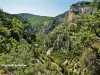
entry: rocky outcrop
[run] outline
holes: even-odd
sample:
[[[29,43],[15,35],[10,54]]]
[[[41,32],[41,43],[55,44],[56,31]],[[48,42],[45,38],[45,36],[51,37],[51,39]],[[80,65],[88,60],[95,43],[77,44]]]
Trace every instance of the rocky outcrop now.
[[[60,23],[69,22],[75,20],[78,16],[79,13],[93,13],[91,12],[98,10],[94,7],[92,7],[90,6],[91,2],[80,1],[76,3],[71,5],[69,11],[67,11],[64,13],[59,15],[54,18],[53,19],[50,23],[45,23],[48,25],[44,28],[43,29],[41,34],[49,33],[51,31]]]
[[[90,2],[89,2],[81,1],[83,2],[79,2],[75,4],[71,5],[69,12],[69,19],[67,20],[71,21],[75,20],[77,18],[77,14],[82,13],[93,13],[91,12],[98,10],[94,7],[91,7],[90,4]]]
[[[53,50],[53,48],[50,48],[46,53],[46,55],[50,55]]]
[[[81,12],[84,13],[93,13],[91,12],[98,10],[96,8],[90,7],[83,7],[82,9],[81,7]]]
[[[50,23],[45,23],[48,25],[43,29],[42,34],[47,33],[51,31],[60,23],[67,22],[68,16],[68,11],[67,11],[64,13],[59,15],[54,18],[53,19]]]

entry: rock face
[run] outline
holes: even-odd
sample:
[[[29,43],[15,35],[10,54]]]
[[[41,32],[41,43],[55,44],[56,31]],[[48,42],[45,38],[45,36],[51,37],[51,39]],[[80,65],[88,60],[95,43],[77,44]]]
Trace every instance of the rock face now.
[[[53,48],[52,48],[46,52],[46,55],[50,55],[53,50]]]
[[[54,29],[59,23],[67,22],[68,12],[67,10],[65,13],[59,15],[54,18],[53,19],[50,23],[47,23],[47,26],[43,29],[42,33],[45,34],[43,33],[48,33]]]
[[[42,30],[41,34],[46,34],[53,30],[59,23],[68,22],[75,20],[78,16],[79,13],[93,13],[91,12],[98,10],[94,7],[92,7],[90,6],[91,2],[79,1],[78,3],[71,5],[70,9],[68,9],[70,10],[65,12],[65,13],[59,15],[54,18],[53,19],[50,23],[44,23],[48,25]]]
[[[98,10],[94,7],[88,6],[90,3],[91,2],[87,2],[81,1],[83,2],[79,2],[75,4],[74,4],[70,7],[69,14],[69,21],[72,21],[77,18],[77,14],[82,13],[93,13],[91,12]]]
[[[84,13],[93,13],[91,12],[98,10],[96,8],[90,7],[83,7],[82,9],[81,7],[81,12]]]

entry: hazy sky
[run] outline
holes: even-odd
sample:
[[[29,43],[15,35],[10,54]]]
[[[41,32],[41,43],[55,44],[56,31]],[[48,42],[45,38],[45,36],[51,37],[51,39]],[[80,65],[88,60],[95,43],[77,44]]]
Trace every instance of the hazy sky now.
[[[64,12],[68,10],[71,4],[78,2],[79,0],[0,0],[0,7],[6,12],[14,14],[19,13],[29,13],[38,15],[49,16],[55,16]],[[84,0],[87,1],[92,1],[90,0]],[[83,0],[80,0],[81,1]]]

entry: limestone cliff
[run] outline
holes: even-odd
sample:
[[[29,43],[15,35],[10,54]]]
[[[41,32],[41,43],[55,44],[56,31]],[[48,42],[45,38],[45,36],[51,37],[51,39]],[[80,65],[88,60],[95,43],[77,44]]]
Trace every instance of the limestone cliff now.
[[[90,4],[90,2],[86,2],[84,1],[80,2],[80,0],[78,3],[71,5],[71,6],[69,10],[69,19],[67,20],[72,21],[77,18],[77,14],[82,13],[93,13],[91,12],[98,10],[94,7],[91,7]]]

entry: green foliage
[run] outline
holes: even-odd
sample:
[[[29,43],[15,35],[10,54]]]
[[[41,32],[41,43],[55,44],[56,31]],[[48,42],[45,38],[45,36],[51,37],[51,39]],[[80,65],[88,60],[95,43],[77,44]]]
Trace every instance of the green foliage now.
[[[63,75],[100,75],[99,71],[100,71],[99,63],[100,57],[100,11],[94,12],[90,14],[78,14],[78,19],[74,20],[76,21],[71,22],[55,23],[57,24],[48,34],[42,33],[42,30],[48,25],[39,24],[40,28],[35,33],[35,28],[29,24],[34,22],[35,23],[31,25],[37,24],[43,21],[49,21],[52,19],[49,17],[43,17],[33,15],[25,14],[20,14],[23,16],[27,18],[28,18],[29,22],[23,22],[23,18],[16,16],[9,18],[10,17],[5,17],[4,13],[1,9],[0,12],[0,57],[0,72],[3,73],[10,73],[8,72],[14,73],[17,75]],[[27,65],[25,66],[8,66],[10,67],[1,66],[1,65],[5,64],[12,64],[19,65],[17,64]],[[59,16],[64,17],[66,17],[62,14]],[[51,51],[48,56],[47,52],[50,51]]]
[[[29,23],[30,23],[34,26],[35,25],[37,25],[41,23],[46,21],[50,21],[52,18],[53,17],[48,17],[44,16],[34,15],[26,13],[21,13],[23,14],[18,14],[18,15],[23,17],[27,19]]]
[[[100,1],[96,0],[92,0],[91,4],[92,6],[97,8],[99,11],[100,7]]]

